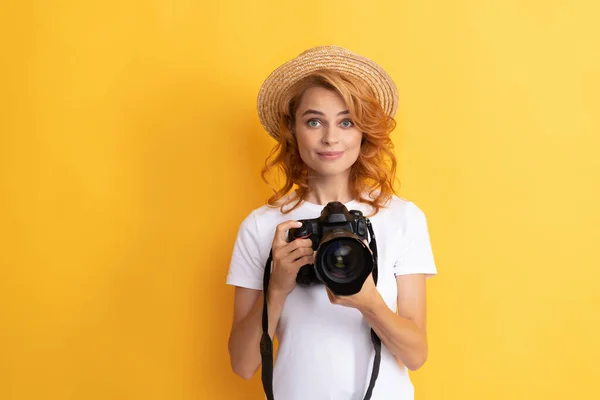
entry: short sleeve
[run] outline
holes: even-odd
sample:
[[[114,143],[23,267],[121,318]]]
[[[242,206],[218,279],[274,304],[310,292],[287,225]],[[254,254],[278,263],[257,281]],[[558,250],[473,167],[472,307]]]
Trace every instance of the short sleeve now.
[[[394,273],[396,276],[410,274],[426,274],[428,278],[437,275],[437,270],[432,249],[426,216],[420,208],[410,201],[406,207],[403,238],[398,257],[394,265]]]
[[[263,276],[264,266],[261,261],[259,241],[258,228],[255,215],[252,212],[240,225],[231,258],[229,271],[225,282],[230,285],[253,289],[262,290],[263,286]]]

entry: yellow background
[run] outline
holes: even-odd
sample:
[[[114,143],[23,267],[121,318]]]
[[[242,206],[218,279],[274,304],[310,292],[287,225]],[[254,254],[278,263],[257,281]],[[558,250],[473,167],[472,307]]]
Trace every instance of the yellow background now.
[[[440,275],[428,282],[430,360],[413,376],[418,400],[450,399],[600,399],[600,349],[598,338],[600,319],[600,210],[600,6],[594,1],[276,1],[107,0],[103,1],[3,1],[0,10],[0,227],[0,399],[262,399],[259,375],[247,383],[229,371],[227,348],[234,290],[223,283],[239,222],[270,193],[258,173],[273,142],[259,125],[254,104],[260,84],[273,68],[311,46],[330,43],[347,47],[380,62],[397,82],[401,98],[395,142],[400,163],[401,194],[417,203],[426,212]]]

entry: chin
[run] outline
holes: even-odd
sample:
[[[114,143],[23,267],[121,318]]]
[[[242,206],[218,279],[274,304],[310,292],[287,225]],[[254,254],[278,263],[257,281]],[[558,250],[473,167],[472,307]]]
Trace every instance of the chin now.
[[[316,168],[312,168],[314,172],[316,172],[319,176],[328,177],[332,177],[343,174],[350,171],[351,166],[335,166],[331,165],[333,166],[316,166]]]

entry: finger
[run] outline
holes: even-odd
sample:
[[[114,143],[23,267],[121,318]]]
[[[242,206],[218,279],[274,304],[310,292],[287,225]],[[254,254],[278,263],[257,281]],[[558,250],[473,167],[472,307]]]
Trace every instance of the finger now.
[[[312,241],[309,239],[296,239],[291,242],[290,242],[285,245],[285,251],[290,252],[291,252],[299,248],[312,248]]]
[[[289,264],[291,268],[295,271],[297,271],[303,266],[309,264],[313,264],[314,262],[314,256],[311,254],[312,255],[308,255],[304,256]]]
[[[287,238],[287,232],[292,228],[298,228],[302,226],[302,223],[295,220],[289,220],[281,223],[277,225],[273,241],[273,247],[279,247],[284,246],[288,243]]]
[[[300,247],[291,252],[287,254],[286,260],[292,262],[304,256],[311,255],[315,254],[314,253],[311,246],[310,248],[304,247]]]
[[[278,266],[281,265],[289,265],[294,263],[303,257],[309,256],[312,258],[304,264],[310,264],[314,263],[314,256],[315,252],[311,248],[301,247],[290,253],[286,251],[286,248],[280,248],[274,251],[274,259]],[[290,268],[294,269],[295,265]],[[286,266],[285,269],[289,269]]]

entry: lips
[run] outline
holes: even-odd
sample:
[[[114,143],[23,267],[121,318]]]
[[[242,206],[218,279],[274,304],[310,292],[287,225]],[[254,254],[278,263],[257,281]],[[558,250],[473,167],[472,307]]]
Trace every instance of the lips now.
[[[320,159],[327,161],[334,160],[340,158],[344,153],[344,151],[337,151],[335,152],[329,151],[327,152],[319,152],[317,153]]]

